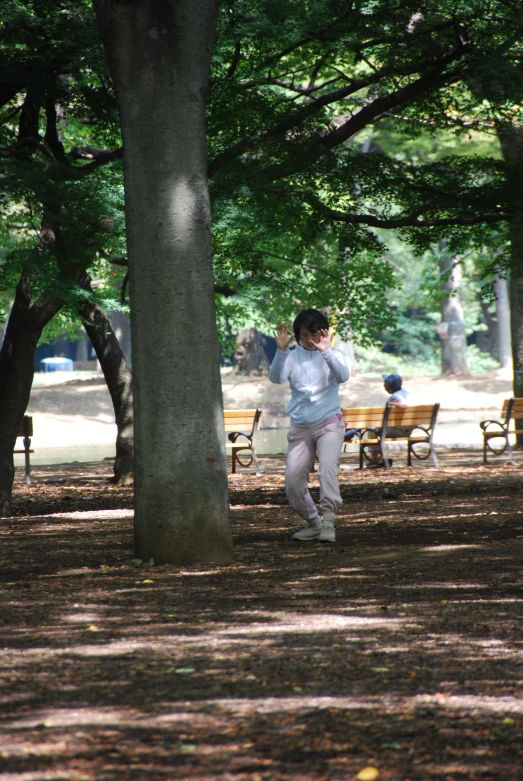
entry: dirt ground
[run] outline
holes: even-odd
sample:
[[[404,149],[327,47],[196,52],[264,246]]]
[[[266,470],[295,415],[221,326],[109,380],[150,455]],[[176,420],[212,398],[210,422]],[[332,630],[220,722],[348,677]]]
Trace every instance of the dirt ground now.
[[[110,462],[34,468],[35,484],[24,486],[22,470],[17,470],[15,517],[0,521],[0,683],[0,781],[108,781],[184,779],[223,781],[314,781],[352,779],[390,781],[509,781],[523,779],[521,730],[523,723],[521,620],[523,525],[523,455],[513,467],[500,460],[485,468],[467,453],[442,453],[440,470],[421,463],[410,469],[397,464],[390,470],[342,471],[340,479],[344,503],[338,522],[336,545],[294,543],[290,538],[297,525],[283,494],[283,461],[276,457],[262,457],[260,478],[246,471],[230,477],[231,517],[235,546],[235,561],[227,566],[160,567],[132,560],[132,489],[110,484]]]

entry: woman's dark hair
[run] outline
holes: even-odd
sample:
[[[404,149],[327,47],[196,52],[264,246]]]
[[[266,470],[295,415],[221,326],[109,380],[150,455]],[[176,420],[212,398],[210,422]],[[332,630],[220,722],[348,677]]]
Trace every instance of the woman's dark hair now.
[[[325,315],[315,309],[308,309],[300,312],[295,319],[293,323],[293,330],[297,344],[300,344],[300,329],[304,328],[314,334],[319,330],[324,329],[329,329],[329,323]]]

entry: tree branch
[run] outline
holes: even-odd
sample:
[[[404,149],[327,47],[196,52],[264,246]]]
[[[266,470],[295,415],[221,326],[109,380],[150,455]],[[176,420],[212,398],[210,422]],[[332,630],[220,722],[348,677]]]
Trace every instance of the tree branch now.
[[[450,75],[444,73],[446,67],[468,50],[465,46],[446,54],[437,60],[424,60],[401,69],[385,68],[380,72],[364,78],[350,81],[348,85],[321,96],[297,111],[290,117],[268,129],[259,132],[254,138],[272,137],[283,135],[312,116],[326,106],[345,99],[355,92],[373,85],[383,78],[395,74],[404,76],[419,72],[430,66],[430,71],[406,86],[381,98],[375,99],[347,121],[320,139],[321,143],[328,149],[338,146],[382,114],[446,82],[454,80],[458,77],[457,73]],[[209,164],[208,174],[211,178],[222,165],[244,153],[252,144],[252,138],[241,140],[216,156]]]
[[[302,195],[302,200],[310,205],[315,210],[332,220],[352,224],[358,224],[381,228],[420,227],[433,227],[463,225],[472,225],[484,223],[493,224],[510,219],[510,215],[501,212],[497,215],[478,215],[447,218],[419,219],[420,210],[406,216],[382,219],[368,214],[352,214],[333,209],[320,201],[318,197],[312,194]],[[430,207],[424,207],[425,212]]]
[[[81,170],[91,170],[99,166],[112,161],[112,160],[121,158],[123,154],[123,149],[119,148],[114,150],[108,149],[101,149],[90,146],[76,146],[70,151],[70,156],[76,159],[88,159],[93,161],[81,167]]]
[[[241,45],[240,41],[237,41],[235,47],[231,63],[227,71],[227,78],[230,79],[234,74],[238,66],[241,54]]]
[[[224,285],[214,284],[214,291],[216,294],[220,294],[225,296],[230,297],[238,295],[237,291],[233,287],[229,285]]]
[[[292,259],[288,257],[269,252],[269,251],[253,249],[252,252],[256,254],[261,254],[278,259],[282,260],[286,262],[306,268],[314,269],[315,270],[338,281],[343,282],[343,278],[328,271],[324,268],[311,264],[305,263],[301,261]]]
[[[430,72],[423,75],[406,86],[383,97],[377,98],[361,109],[347,121],[321,139],[322,143],[327,149],[331,149],[341,144],[381,115],[395,107],[411,101],[436,87],[454,80],[458,77],[457,71],[452,74],[444,72],[448,65],[461,57],[467,47],[463,47],[440,58]]]

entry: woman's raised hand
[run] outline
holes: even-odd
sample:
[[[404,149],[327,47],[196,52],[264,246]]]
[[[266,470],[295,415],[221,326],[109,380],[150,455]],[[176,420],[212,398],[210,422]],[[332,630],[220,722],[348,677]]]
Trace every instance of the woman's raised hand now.
[[[320,337],[319,341],[316,344],[316,349],[323,352],[330,348],[332,343],[330,334],[328,329],[321,329],[317,332]]]
[[[275,337],[277,348],[283,351],[287,350],[292,340],[292,335],[289,334],[287,325],[284,321],[277,326]]]

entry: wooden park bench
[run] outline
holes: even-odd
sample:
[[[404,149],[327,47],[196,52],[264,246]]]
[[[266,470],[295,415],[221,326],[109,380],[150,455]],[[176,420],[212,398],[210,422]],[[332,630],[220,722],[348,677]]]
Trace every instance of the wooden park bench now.
[[[386,446],[387,442],[403,440],[407,442],[407,465],[412,466],[412,454],[419,460],[425,460],[432,456],[434,466],[439,467],[434,447],[433,435],[440,403],[426,405],[415,405],[402,409],[387,405],[383,407],[343,408],[342,412],[344,421],[347,429],[356,429],[358,433],[351,442],[359,444],[359,468],[363,468],[364,457],[370,462],[369,456],[365,453],[366,448],[377,445],[386,468],[390,467]],[[411,435],[393,436],[388,436],[386,430],[391,427],[412,427]],[[425,448],[416,450],[414,447],[425,444]],[[352,443],[344,442],[343,451],[346,452],[346,446]]]
[[[504,400],[501,412],[501,420],[486,420],[479,423],[482,430],[483,438],[483,463],[487,464],[487,451],[489,451],[494,455],[501,455],[506,449],[511,463],[514,464],[511,445],[509,436],[516,433],[515,428],[510,429],[512,421],[523,419],[523,398],[510,398]],[[490,440],[503,440],[499,445],[493,445]]]
[[[243,467],[250,467],[254,461],[256,475],[261,474],[256,453],[256,438],[262,413],[262,409],[253,409],[224,410],[224,425],[229,441],[225,445],[232,450],[232,473],[236,473],[236,464]]]
[[[33,435],[33,417],[25,415],[21,421],[18,433],[17,438],[23,437],[23,449],[16,449],[12,452],[15,454],[25,454],[25,480],[26,484],[31,484],[30,468],[30,454],[35,451],[30,448],[31,444],[31,438]]]

